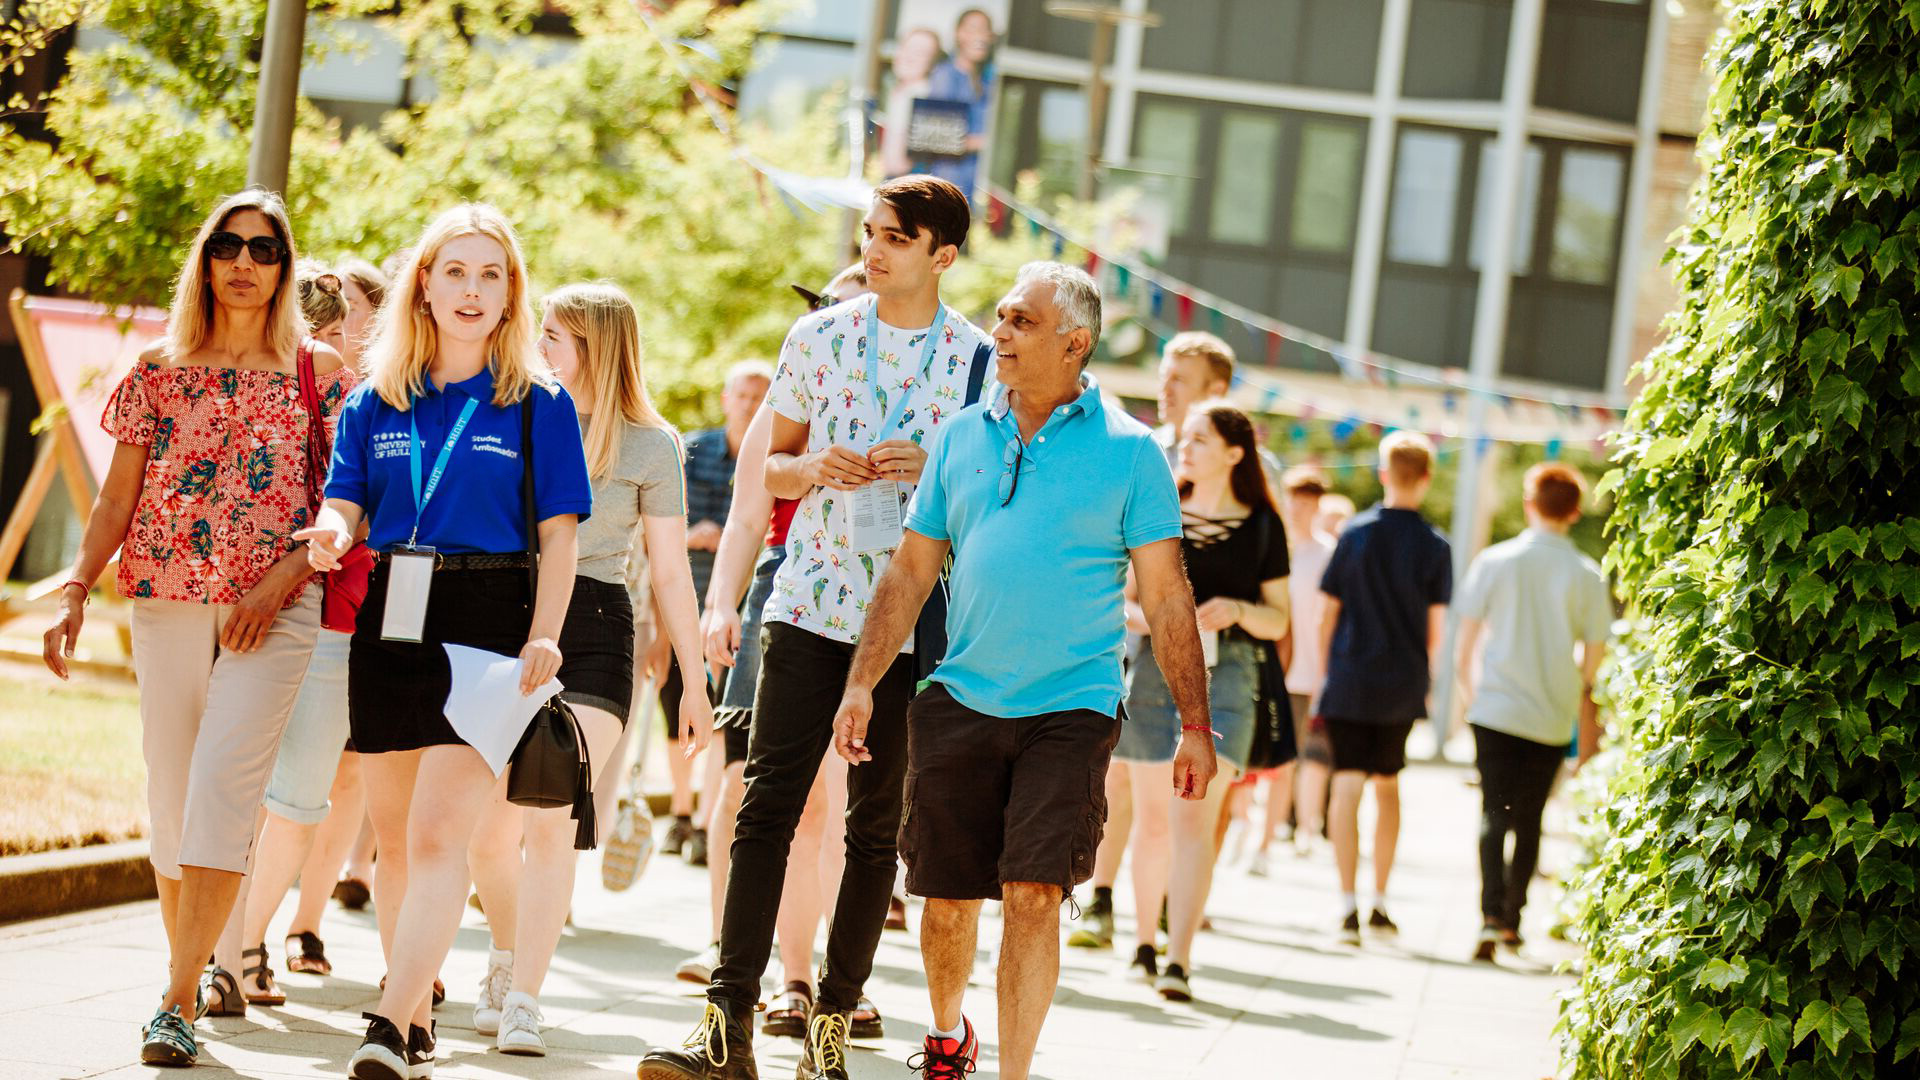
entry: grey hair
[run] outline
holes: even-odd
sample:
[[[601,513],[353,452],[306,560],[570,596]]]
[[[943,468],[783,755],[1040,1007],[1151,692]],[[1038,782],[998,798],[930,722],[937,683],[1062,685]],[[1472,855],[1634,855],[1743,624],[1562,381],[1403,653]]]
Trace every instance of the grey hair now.
[[[1035,283],[1052,285],[1054,302],[1060,313],[1060,323],[1056,332],[1061,335],[1071,334],[1074,330],[1085,329],[1091,334],[1086,353],[1080,360],[1083,366],[1089,361],[1100,338],[1102,325],[1102,301],[1099,287],[1090,275],[1079,268],[1053,261],[1038,261],[1024,264],[1017,273],[1016,285]]]

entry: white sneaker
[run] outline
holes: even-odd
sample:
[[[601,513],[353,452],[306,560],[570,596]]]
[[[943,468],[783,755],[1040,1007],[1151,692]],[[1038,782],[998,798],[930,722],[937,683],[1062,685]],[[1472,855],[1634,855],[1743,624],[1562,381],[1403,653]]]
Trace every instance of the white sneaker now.
[[[705,985],[711,981],[713,969],[719,965],[718,944],[715,943],[699,954],[681,963],[676,970],[676,979]]]
[[[509,951],[490,949],[488,969],[478,988],[473,1016],[474,1029],[478,1034],[490,1036],[497,1034],[500,1028],[502,1012],[511,982],[514,955]]]
[[[1249,859],[1247,871],[1248,876],[1258,878],[1267,878],[1270,874],[1270,866],[1268,854],[1263,851],[1255,851]]]
[[[502,1053],[527,1056],[545,1056],[546,1048],[540,1032],[540,1025],[543,1018],[536,1000],[526,992],[514,991],[506,995],[499,1023],[495,1046]]]

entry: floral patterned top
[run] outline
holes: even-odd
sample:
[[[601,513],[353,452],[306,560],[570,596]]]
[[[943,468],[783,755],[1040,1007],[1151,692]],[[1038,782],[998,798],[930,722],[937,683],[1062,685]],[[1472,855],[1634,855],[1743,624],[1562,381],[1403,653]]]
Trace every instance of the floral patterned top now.
[[[103,429],[119,442],[147,446],[149,453],[141,494],[121,550],[117,586],[124,597],[233,605],[294,547],[291,534],[307,526],[310,516],[306,445],[310,428],[294,373],[207,366],[173,366],[137,362],[112,393],[101,421]],[[315,377],[323,414],[330,423],[357,378],[349,367]],[[305,583],[289,593],[284,606],[291,607],[304,591]]]

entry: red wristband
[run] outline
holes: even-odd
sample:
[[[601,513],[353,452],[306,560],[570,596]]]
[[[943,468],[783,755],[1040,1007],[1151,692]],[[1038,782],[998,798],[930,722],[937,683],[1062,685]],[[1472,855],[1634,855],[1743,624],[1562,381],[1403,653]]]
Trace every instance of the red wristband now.
[[[1182,732],[1197,732],[1209,735],[1216,734],[1209,725],[1205,725],[1183,724],[1181,728]]]
[[[77,585],[81,587],[83,591],[83,606],[90,604],[90,599],[91,587],[88,583],[77,578],[67,580],[61,587],[62,592],[69,586]]]

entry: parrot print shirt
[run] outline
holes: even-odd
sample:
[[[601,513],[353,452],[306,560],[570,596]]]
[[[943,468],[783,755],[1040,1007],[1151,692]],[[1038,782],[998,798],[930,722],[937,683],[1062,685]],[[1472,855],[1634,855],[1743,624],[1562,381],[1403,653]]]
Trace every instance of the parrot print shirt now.
[[[862,455],[878,442],[906,438],[928,449],[963,405],[969,372],[979,346],[990,343],[985,333],[949,307],[930,356],[925,348],[930,327],[904,331],[873,319],[871,297],[862,296],[805,316],[794,325],[782,347],[769,402],[782,417],[809,425],[808,452],[838,444]],[[857,643],[877,582],[889,562],[890,552],[854,552],[849,542],[848,493],[817,486],[802,499],[787,535],[787,552],[762,618],[768,622],[784,622],[837,641]],[[866,358],[877,356],[878,386],[870,385]],[[984,385],[993,382],[992,354],[989,348]],[[887,418],[896,416],[889,430],[880,430]],[[903,502],[912,489],[902,484]]]

